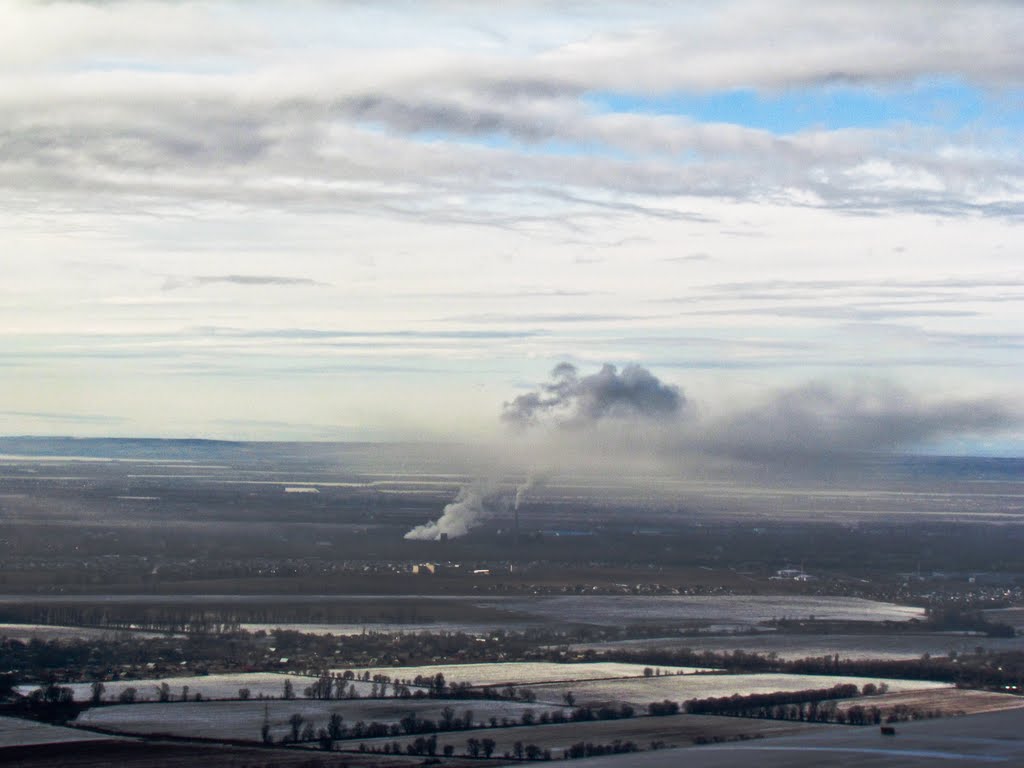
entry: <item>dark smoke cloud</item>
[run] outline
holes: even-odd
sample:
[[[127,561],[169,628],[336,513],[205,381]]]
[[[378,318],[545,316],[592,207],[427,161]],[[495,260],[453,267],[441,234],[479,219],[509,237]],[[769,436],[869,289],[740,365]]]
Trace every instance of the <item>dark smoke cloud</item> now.
[[[553,369],[550,382],[541,384],[537,391],[518,396],[513,401],[504,403],[502,420],[516,426],[525,427],[543,420],[551,420],[560,426],[571,428],[585,427],[606,419],[639,418],[652,420],[676,417],[680,414],[686,402],[684,395],[677,387],[663,383],[645,368],[638,365],[626,365],[620,373],[614,365],[605,364],[597,373],[580,378],[576,367],[568,363],[561,363]]]

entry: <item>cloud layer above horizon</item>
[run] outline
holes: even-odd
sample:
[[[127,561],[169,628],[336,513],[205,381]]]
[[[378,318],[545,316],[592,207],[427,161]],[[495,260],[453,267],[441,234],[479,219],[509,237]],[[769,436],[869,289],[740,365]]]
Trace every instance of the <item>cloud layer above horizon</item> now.
[[[770,392],[799,392],[832,422],[875,442],[863,399],[906,396],[927,403],[1009,402],[1024,379],[1024,269],[1020,245],[1024,195],[1024,6],[1005,2],[909,2],[886,8],[855,2],[600,3],[338,2],[0,2],[0,245],[7,273],[0,294],[0,393],[6,433],[136,434],[295,439],[464,438],[496,432],[500,403],[519,404],[505,420],[583,417],[592,388],[621,381],[575,378],[577,400],[548,403],[559,392],[532,389],[561,360],[587,372],[613,360],[617,377],[645,366],[674,388],[723,420],[754,408]],[[937,449],[1024,454],[1024,435],[996,409],[984,431],[1000,437],[982,441],[964,414],[918,411],[919,443]],[[776,431],[764,410],[747,428],[751,444]],[[929,428],[933,416],[964,426],[954,431]]]

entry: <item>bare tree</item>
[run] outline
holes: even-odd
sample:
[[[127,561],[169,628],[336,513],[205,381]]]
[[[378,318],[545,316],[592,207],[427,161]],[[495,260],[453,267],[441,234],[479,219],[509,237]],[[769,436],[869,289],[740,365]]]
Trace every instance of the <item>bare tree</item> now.
[[[288,722],[291,728],[291,740],[295,742],[299,741],[300,734],[300,730],[304,722],[304,718],[300,714],[296,713],[291,715]]]

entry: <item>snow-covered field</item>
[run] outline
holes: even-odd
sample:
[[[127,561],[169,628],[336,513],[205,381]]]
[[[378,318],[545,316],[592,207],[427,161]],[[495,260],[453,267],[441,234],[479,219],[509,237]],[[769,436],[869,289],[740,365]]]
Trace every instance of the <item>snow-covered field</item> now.
[[[0,717],[0,748],[7,747],[92,741],[107,740],[113,737],[74,729],[50,725],[38,722],[8,717]]]
[[[111,638],[130,633],[133,638],[148,638],[167,637],[167,634],[141,630],[128,630],[113,628],[99,628],[33,624],[15,623],[0,623],[0,638],[15,639],[24,642],[37,638],[45,641],[54,640],[102,639]]]
[[[413,711],[421,718],[441,721],[443,707],[453,707],[456,717],[463,718],[468,710],[474,723],[487,722],[492,717],[520,720],[524,711],[531,710],[538,718],[543,711],[553,711],[560,707],[501,701],[478,700],[397,699],[318,700],[298,699],[289,701],[205,702],[141,704],[95,708],[84,711],[75,722],[127,734],[161,734],[213,738],[226,738],[259,741],[264,717],[270,723],[272,736],[278,740],[290,731],[288,720],[296,713],[316,729],[326,727],[331,713],[339,712],[348,728],[359,722],[395,723]]]
[[[851,683],[861,687],[868,683],[887,684],[890,692],[950,688],[949,684],[925,681],[854,677],[778,674],[710,674],[704,675],[669,676],[555,684],[531,686],[539,701],[561,702],[565,693],[571,690],[578,703],[613,701],[625,701],[638,706],[665,699],[683,701],[695,698],[702,698],[827,688],[840,684]]]
[[[608,626],[622,626],[644,622],[671,623],[690,621],[703,621],[739,627],[751,627],[773,619],[814,617],[818,619],[873,621],[905,621],[924,618],[924,609],[858,598],[832,596],[700,595],[696,596],[596,595],[558,595],[493,598],[482,598],[478,604],[523,615],[561,623],[587,623]]]
[[[104,682],[103,701],[118,701],[121,692],[128,688],[136,688],[136,701],[158,701],[160,684],[165,682],[169,685],[171,701],[181,701],[184,687],[188,685],[188,695],[191,700],[199,693],[203,699],[238,699],[240,689],[249,688],[251,698],[283,698],[285,679],[290,679],[296,696],[301,697],[305,689],[317,680],[312,677],[273,673],[242,673],[201,676],[175,677]],[[88,701],[91,696],[91,683],[73,683],[66,686],[73,689],[75,701]],[[370,695],[371,683],[357,683],[356,688],[360,696]],[[18,693],[28,694],[37,686],[18,686]]]
[[[581,663],[524,662],[501,662],[493,663],[457,664],[424,666],[359,668],[351,670],[360,678],[367,670],[372,677],[377,674],[387,675],[393,680],[412,680],[418,676],[435,676],[442,673],[447,682],[470,683],[477,685],[525,685],[547,682],[612,679],[644,676],[645,665],[613,662]],[[666,675],[689,674],[704,670],[692,667],[656,667],[651,665],[650,669]],[[333,672],[345,672],[339,669]]]
[[[613,650],[645,651],[666,649],[677,650],[686,648],[697,651],[731,652],[737,650],[762,654],[775,653],[780,659],[796,659],[836,655],[844,659],[918,659],[925,653],[935,656],[946,656],[952,651],[963,654],[974,652],[977,647],[992,651],[1009,651],[1024,650],[1024,636],[1009,638],[993,638],[966,634],[910,633],[888,634],[812,635],[792,634],[771,631],[752,634],[682,636],[572,644],[570,648],[575,651],[595,650],[599,652]]]

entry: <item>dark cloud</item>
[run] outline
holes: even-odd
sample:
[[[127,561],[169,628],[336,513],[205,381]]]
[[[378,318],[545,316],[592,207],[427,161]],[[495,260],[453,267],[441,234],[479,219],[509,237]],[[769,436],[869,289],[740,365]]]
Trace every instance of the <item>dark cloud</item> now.
[[[662,382],[645,368],[638,365],[626,365],[620,373],[614,365],[606,364],[596,373],[580,378],[576,367],[568,363],[561,363],[553,369],[550,382],[542,384],[536,391],[521,395],[504,404],[502,419],[509,424],[524,426],[550,419],[560,426],[572,428],[589,426],[605,419],[638,418],[653,420],[674,418],[680,414],[687,400],[677,387]]]

